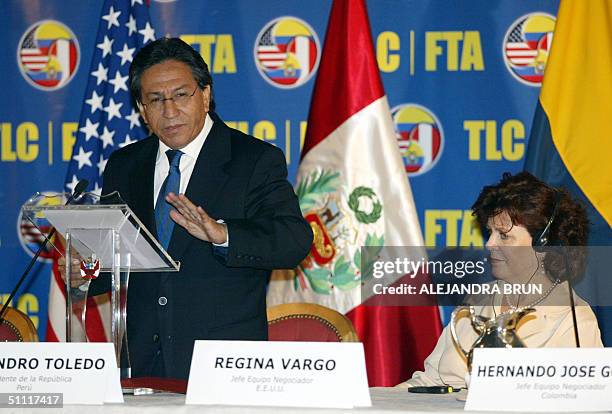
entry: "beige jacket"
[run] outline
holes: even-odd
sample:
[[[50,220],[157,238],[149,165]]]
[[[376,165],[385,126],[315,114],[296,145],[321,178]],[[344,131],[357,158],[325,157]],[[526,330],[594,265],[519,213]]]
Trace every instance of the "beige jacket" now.
[[[554,348],[575,347],[571,310],[569,306],[560,306],[556,304],[568,302],[563,300],[563,295],[568,298],[568,290],[567,283],[562,283],[555,290],[555,295],[551,295],[539,305],[535,307],[536,311],[526,316],[521,320],[517,333],[527,347],[537,348],[542,347]],[[465,387],[465,376],[467,372],[467,361],[455,346],[452,339],[449,327],[446,325],[433,351],[424,362],[425,370],[415,372],[410,380],[398,385],[400,387],[442,385],[450,385],[456,387]],[[576,313],[581,347],[603,347],[596,317],[590,307],[576,295]],[[469,318],[461,318],[457,325],[457,334],[464,349],[469,349],[476,339],[477,335],[471,325]],[[501,296],[497,296],[493,306],[476,306],[477,313],[487,317],[493,317],[500,314]]]

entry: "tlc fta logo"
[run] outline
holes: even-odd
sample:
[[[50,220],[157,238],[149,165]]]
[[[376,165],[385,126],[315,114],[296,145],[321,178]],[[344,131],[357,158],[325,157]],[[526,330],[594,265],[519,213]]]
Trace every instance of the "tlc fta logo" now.
[[[20,70],[26,81],[36,88],[47,91],[51,91],[59,89],[66,85],[74,76],[78,68],[80,56],[79,45],[76,37],[72,31],[62,23],[54,20],[43,20],[32,25],[24,33],[18,45],[17,58]]]
[[[423,174],[433,168],[441,156],[444,144],[444,133],[440,122],[433,112],[418,104],[409,103],[396,106],[391,111],[392,118],[395,126],[397,140],[407,176],[415,176]]]
[[[286,89],[295,88],[304,84],[313,76],[319,64],[321,48],[317,34],[306,22],[298,18],[284,16],[268,22],[259,33],[254,46],[254,58],[258,71],[265,81],[276,87]]]
[[[545,67],[552,42],[555,20],[553,16],[543,13],[531,13],[521,17],[511,24],[504,39],[503,54],[506,66],[515,79],[526,85],[539,87],[543,79]]]
[[[21,209],[17,219],[17,232],[20,243],[25,252],[29,255],[33,257],[40,247],[45,245],[45,247],[41,252],[37,260],[40,262],[49,262],[53,259],[55,248],[53,244],[56,236],[50,239],[50,243],[45,243],[53,227],[42,213],[25,212]],[[63,204],[63,199],[53,192],[42,192],[32,198],[25,203],[28,205],[33,205],[37,207],[58,206]]]

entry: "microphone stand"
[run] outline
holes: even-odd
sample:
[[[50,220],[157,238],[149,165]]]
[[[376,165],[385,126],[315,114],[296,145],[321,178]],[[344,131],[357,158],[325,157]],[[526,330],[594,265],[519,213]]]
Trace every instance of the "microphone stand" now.
[[[574,332],[575,342],[577,348],[581,348],[580,343],[578,331],[577,319],[574,299],[573,292],[573,288],[571,278],[570,276],[568,279],[569,296],[572,316]]]

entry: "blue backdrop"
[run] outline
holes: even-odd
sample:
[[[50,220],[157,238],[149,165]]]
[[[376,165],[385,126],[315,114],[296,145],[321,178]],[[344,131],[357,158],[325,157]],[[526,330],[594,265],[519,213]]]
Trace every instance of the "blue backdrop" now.
[[[503,172],[521,170],[550,41],[558,0],[445,1],[373,0],[367,2],[378,61],[398,132],[399,140],[427,245],[482,244],[482,239],[473,227],[468,210],[483,185],[497,181]],[[0,262],[3,266],[0,281],[0,298],[5,299],[31,256],[37,241],[28,229],[20,225],[19,208],[36,191],[61,191],[81,109],[103,1],[29,0],[5,0],[0,18],[0,69],[4,92],[0,109],[0,213]],[[296,0],[151,1],[151,19],[157,35],[180,36],[199,50],[211,68],[218,114],[231,125],[274,144],[285,151],[291,179],[295,176],[318,62],[331,4],[329,0],[300,1]],[[32,316],[42,338],[45,334],[50,266],[41,260],[17,297],[18,307]],[[289,51],[303,59],[292,62],[278,58],[279,53]],[[306,36],[308,44],[294,40]],[[54,42],[62,37],[70,42]]]

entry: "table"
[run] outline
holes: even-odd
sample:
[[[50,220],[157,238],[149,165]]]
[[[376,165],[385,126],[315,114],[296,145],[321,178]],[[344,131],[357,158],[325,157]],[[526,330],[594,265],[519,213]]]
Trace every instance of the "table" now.
[[[230,406],[218,406],[184,405],[185,396],[180,394],[171,394],[167,393],[139,396],[125,396],[125,404],[112,404],[101,406],[84,406],[80,405],[66,406],[62,409],[45,409],[44,414],[58,413],[89,414],[101,413],[106,414],[122,413],[146,414],[161,413],[165,414],[192,413],[215,413],[232,414],[255,413],[270,413],[274,414],[287,413],[293,414],[310,413],[316,414],[343,413],[355,411],[367,414],[384,414],[429,413],[433,412],[444,413],[452,413],[463,412],[464,402],[457,399],[465,396],[465,391],[458,393],[437,395],[408,393],[406,389],[388,388],[370,388],[373,407],[350,410],[331,409],[274,407]],[[13,409],[2,409],[2,413],[9,413],[24,414],[23,407]]]

